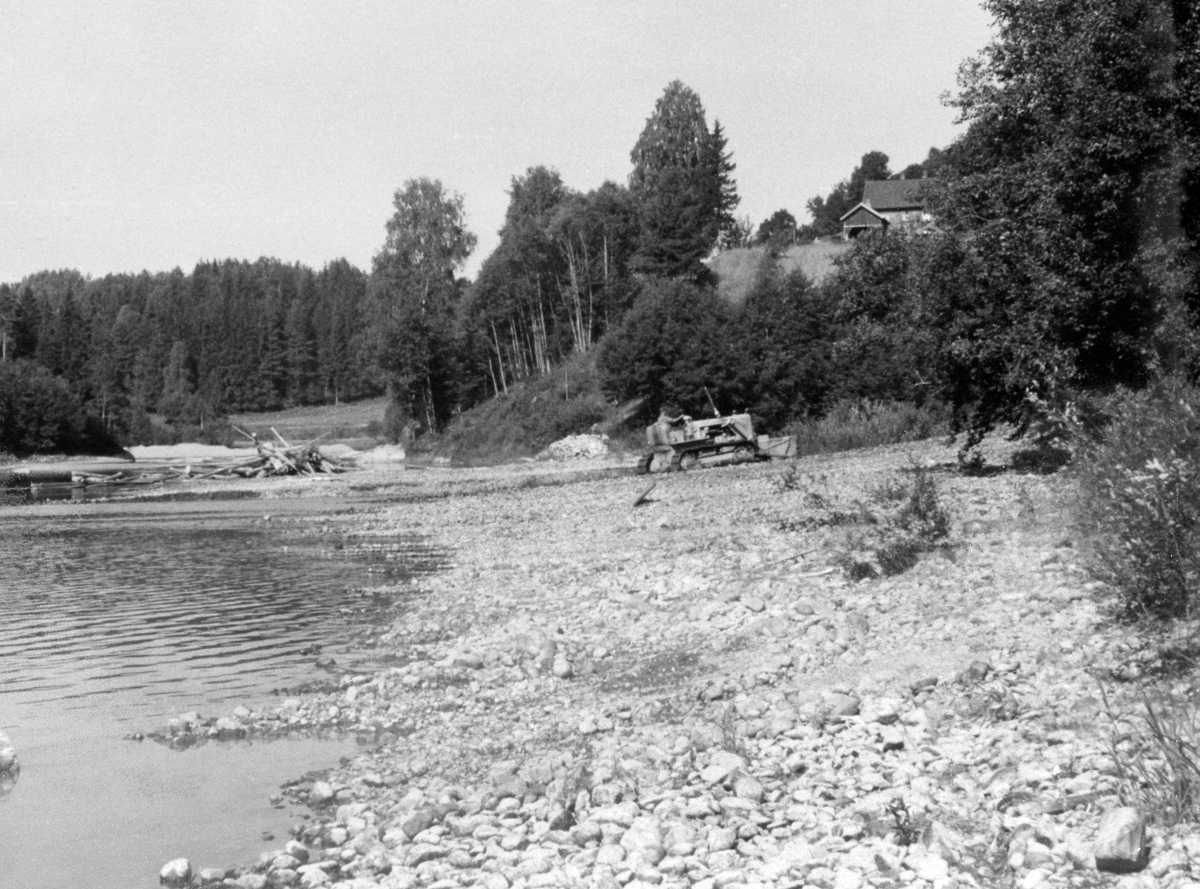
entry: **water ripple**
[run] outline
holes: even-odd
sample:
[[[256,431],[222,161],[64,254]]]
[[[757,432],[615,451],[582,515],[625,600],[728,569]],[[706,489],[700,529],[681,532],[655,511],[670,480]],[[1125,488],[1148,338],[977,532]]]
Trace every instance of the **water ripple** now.
[[[364,605],[355,588],[397,583],[440,567],[445,558],[413,538],[379,540],[316,535],[302,522],[265,525],[236,510],[224,511],[207,508],[148,517],[135,513],[98,522],[0,524],[0,652],[0,697],[6,701],[7,719],[42,721],[30,711],[59,703],[74,709],[81,701],[105,709],[116,696],[122,721],[143,714],[150,724],[161,705],[149,699],[166,694],[202,702],[215,689],[262,697],[276,687],[296,683],[313,670],[312,644],[338,654],[348,643],[354,612]]]

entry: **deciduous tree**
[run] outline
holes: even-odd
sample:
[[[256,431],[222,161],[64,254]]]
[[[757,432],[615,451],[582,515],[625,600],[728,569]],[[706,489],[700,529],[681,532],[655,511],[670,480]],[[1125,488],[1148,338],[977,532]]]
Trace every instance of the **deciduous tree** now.
[[[1179,145],[1189,145],[1183,114],[1194,98],[1181,93],[1180,54],[1195,53],[1194,38],[1180,29],[1180,4],[1153,0],[987,0],[997,26],[997,38],[960,72],[961,91],[952,102],[969,128],[952,149],[955,170],[939,215],[966,243],[974,277],[963,292],[970,301],[952,319],[958,343],[949,366],[960,411],[972,410],[967,422],[977,434],[999,421],[1020,419],[1028,395],[1052,399],[1071,389],[1142,381],[1151,358],[1147,343],[1164,295],[1148,273],[1144,250],[1176,236],[1181,181],[1196,167],[1195,154],[1178,154]],[[1177,241],[1168,254],[1191,248]]]
[[[476,245],[476,236],[467,230],[461,195],[446,192],[440,181],[424,178],[410,180],[394,194],[394,213],[387,223],[385,243],[374,259],[371,286],[377,324],[374,359],[387,378],[391,396],[407,415],[424,423],[429,429],[437,429],[448,421],[453,409],[454,365],[452,350],[453,314],[462,290],[456,276]]]

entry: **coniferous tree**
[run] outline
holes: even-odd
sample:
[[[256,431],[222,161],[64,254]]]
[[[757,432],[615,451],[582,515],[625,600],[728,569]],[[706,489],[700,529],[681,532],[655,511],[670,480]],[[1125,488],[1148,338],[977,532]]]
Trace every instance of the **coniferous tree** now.
[[[736,194],[732,179],[733,164],[725,150],[725,136],[718,126],[715,134],[709,131],[699,96],[677,79],[665,89],[630,155],[634,165],[629,185],[640,212],[640,245],[634,260],[636,270],[648,275],[702,279],[708,274],[702,262],[714,249],[723,225],[732,225]]]

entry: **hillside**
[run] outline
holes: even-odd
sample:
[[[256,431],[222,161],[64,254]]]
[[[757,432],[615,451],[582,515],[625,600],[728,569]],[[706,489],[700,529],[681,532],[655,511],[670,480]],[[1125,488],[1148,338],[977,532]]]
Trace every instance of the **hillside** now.
[[[708,264],[718,278],[718,292],[733,305],[740,305],[745,298],[765,254],[765,248],[757,247],[731,250],[718,254]],[[853,244],[839,240],[830,240],[792,246],[781,255],[780,260],[783,271],[789,272],[799,268],[813,284],[820,284],[833,273],[835,259],[849,251]]]
[[[328,442],[341,441],[357,447],[368,447],[380,442],[387,403],[386,397],[377,397],[343,404],[299,407],[276,411],[233,414],[227,418],[230,424],[270,440],[272,428],[289,441],[297,443],[321,437]]]
[[[597,427],[612,428],[619,412],[601,394],[594,350],[588,354],[573,356],[550,373],[510,385],[509,390],[460,414],[442,434],[417,441],[413,449],[419,451],[427,449],[435,456],[448,458],[459,465],[489,465],[534,456],[556,440]]]

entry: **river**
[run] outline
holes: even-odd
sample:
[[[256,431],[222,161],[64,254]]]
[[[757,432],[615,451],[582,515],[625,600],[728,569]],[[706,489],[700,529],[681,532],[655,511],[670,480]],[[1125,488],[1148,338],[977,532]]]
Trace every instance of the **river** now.
[[[185,855],[198,867],[247,863],[286,842],[288,828],[305,815],[271,800],[280,784],[315,769],[328,768],[358,748],[355,738],[293,738],[277,741],[206,743],[183,751],[126,737],[159,729],[173,716],[193,710],[209,718],[230,713],[237,705],[269,706],[291,687],[336,680],[339,671],[377,667],[359,640],[374,622],[393,618],[407,596],[418,595],[420,574],[437,569],[445,557],[412,538],[358,545],[347,512],[373,508],[369,502],[317,499],[63,503],[0,509],[0,727],[10,737],[23,767],[13,793],[0,799],[0,889],[60,889],[65,886],[122,889],[157,886],[157,871],[167,860]]]

